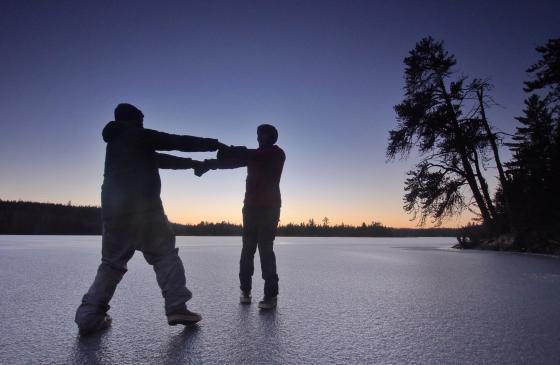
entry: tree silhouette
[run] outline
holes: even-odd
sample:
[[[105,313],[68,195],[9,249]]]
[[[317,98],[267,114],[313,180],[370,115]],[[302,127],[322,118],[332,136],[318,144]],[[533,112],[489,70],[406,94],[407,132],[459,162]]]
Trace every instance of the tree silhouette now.
[[[406,157],[415,146],[422,158],[414,170],[409,171],[405,184],[404,209],[413,215],[413,219],[419,218],[419,224],[423,225],[430,216],[435,224],[441,224],[443,220],[475,205],[485,225],[494,226],[498,218],[483,172],[490,160],[487,153],[491,149],[494,153],[494,158],[505,179],[497,151],[498,141],[487,120],[485,110],[489,100],[487,95],[492,86],[487,82],[477,79],[468,82],[465,76],[456,77],[453,68],[457,63],[455,57],[445,50],[443,42],[436,42],[430,36],[419,41],[405,59],[405,97],[403,102],[394,107],[397,117],[398,125],[396,130],[391,130],[387,150],[387,156],[390,160],[397,156]],[[471,198],[466,196],[466,188],[470,191]]]
[[[552,185],[557,187],[560,182],[560,87],[560,38],[551,39],[543,46],[535,48],[541,54],[541,59],[530,67],[527,72],[534,75],[535,79],[525,82],[525,91],[529,92],[543,90],[547,90],[544,101],[551,112],[554,120],[553,135],[553,144],[551,150],[551,163],[553,167],[552,180]],[[560,198],[558,193],[550,197],[555,201],[557,207],[560,207]]]
[[[545,46],[535,48],[541,55],[541,59],[526,70],[534,75],[536,79],[525,82],[525,92],[531,92],[545,88],[551,88],[548,94],[549,102],[554,103],[560,102],[560,38],[555,39],[550,39]]]
[[[516,118],[522,126],[517,128],[512,143],[507,143],[513,154],[512,160],[507,164],[508,172],[512,177],[512,187],[515,192],[515,201],[517,215],[516,224],[524,228],[531,227],[547,221],[551,210],[551,198],[557,188],[552,185],[553,165],[553,150],[555,142],[553,136],[554,128],[552,114],[545,101],[535,94],[525,101],[526,107],[524,111],[524,116]]]
[[[558,237],[558,222],[560,218],[560,197],[557,190],[560,185],[560,82],[560,39],[551,39],[546,45],[535,49],[541,54],[541,59],[527,70],[535,79],[525,82],[525,92],[544,91],[543,97],[533,93],[525,101],[524,115],[515,119],[522,125],[517,128],[512,142],[507,144],[512,152],[512,160],[506,164],[508,169],[507,173],[511,176],[511,186],[514,198],[513,202],[516,213],[516,224],[524,235],[530,232],[537,232],[547,240],[555,239],[550,237]],[[530,242],[523,242],[525,246]],[[498,195],[497,202],[501,201]]]

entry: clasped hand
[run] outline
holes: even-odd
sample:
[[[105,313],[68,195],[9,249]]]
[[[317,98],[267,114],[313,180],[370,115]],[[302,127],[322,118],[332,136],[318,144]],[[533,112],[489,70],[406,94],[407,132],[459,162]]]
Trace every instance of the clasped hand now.
[[[203,161],[198,161],[194,160],[193,162],[195,163],[193,170],[194,170],[194,174],[198,177],[200,177],[204,174],[210,170],[218,169],[218,159],[206,159]],[[219,141],[217,151],[218,149],[218,158],[220,154],[227,153],[232,147],[220,142]]]

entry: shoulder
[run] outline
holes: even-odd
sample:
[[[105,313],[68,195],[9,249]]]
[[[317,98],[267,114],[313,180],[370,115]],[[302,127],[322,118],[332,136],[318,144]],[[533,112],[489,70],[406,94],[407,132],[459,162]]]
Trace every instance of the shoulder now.
[[[285,158],[285,153],[283,149],[276,145],[275,144],[272,148],[274,149],[275,153],[279,155],[280,156],[282,156],[282,158]]]
[[[286,157],[284,151],[279,147],[275,145],[267,147],[259,148],[256,150],[256,157],[262,160],[273,161],[284,161]]]

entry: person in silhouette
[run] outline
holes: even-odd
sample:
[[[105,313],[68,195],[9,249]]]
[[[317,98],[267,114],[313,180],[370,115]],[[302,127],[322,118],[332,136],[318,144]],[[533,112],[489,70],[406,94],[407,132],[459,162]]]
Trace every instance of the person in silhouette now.
[[[262,274],[264,281],[264,297],[257,306],[262,309],[271,309],[277,306],[278,284],[279,279],[277,274],[276,259],[273,246],[280,215],[281,201],[281,195],[279,185],[285,159],[285,152],[276,144],[278,137],[278,131],[273,125],[264,124],[257,127],[257,139],[259,147],[255,149],[249,149],[245,147],[232,147],[220,149],[217,159],[203,161],[201,166],[195,167],[195,175],[200,176],[211,169],[227,169],[247,166],[246,189],[243,210],[243,227],[242,246],[239,275],[241,292],[240,303],[251,304],[252,276],[254,272],[254,257],[257,247],[259,251]]]
[[[184,135],[175,135],[143,128],[144,114],[131,104],[119,104],[114,111],[115,120],[108,123],[102,131],[103,140],[107,143],[103,183],[101,195],[103,231],[102,242],[102,258],[92,285],[84,296],[74,316],[81,335],[86,335],[108,327],[111,323],[111,318],[107,313],[110,301],[118,284],[127,270],[127,264],[137,249],[142,252],[147,262],[152,265],[165,302],[165,312],[169,325],[188,324],[201,321],[200,315],[187,309],[186,302],[193,296],[186,286],[184,268],[175,245],[175,236],[165,214],[160,196],[161,182],[158,169],[189,169],[199,166],[201,162],[157,152],[175,150],[187,152],[215,151],[223,145],[218,140]]]

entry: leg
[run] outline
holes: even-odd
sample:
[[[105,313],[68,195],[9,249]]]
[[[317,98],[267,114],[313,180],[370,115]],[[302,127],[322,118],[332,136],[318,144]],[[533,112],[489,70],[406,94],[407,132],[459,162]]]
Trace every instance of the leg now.
[[[258,233],[258,245],[261,264],[262,277],[265,282],[264,287],[264,294],[268,297],[274,297],[278,295],[278,283],[279,279],[277,273],[275,254],[273,250],[273,245],[276,233],[277,226],[279,218],[279,209],[275,208],[267,208],[262,210],[260,223]]]
[[[115,291],[118,284],[127,270],[126,264],[134,254],[134,248],[130,242],[126,225],[121,226],[118,222],[104,222],[103,227],[102,250],[102,260],[93,283],[86,294],[83,296],[81,304],[77,310],[75,317],[75,321],[81,329],[86,332],[93,330],[104,320],[106,312],[110,309],[109,303]]]
[[[186,282],[184,268],[183,264],[178,254],[178,250],[175,246],[175,236],[169,224],[165,215],[162,214],[150,217],[142,225],[138,249],[142,251],[147,262],[152,265],[156,275],[156,279],[165,301],[165,312],[168,315],[184,308],[187,301],[191,299],[192,294],[186,287]]]
[[[244,206],[243,211],[243,230],[242,243],[243,243],[240,260],[240,269],[239,273],[240,285],[240,289],[246,292],[251,291],[252,285],[252,276],[254,272],[254,256],[256,251],[258,239],[258,233],[257,216],[254,211],[254,210]]]

